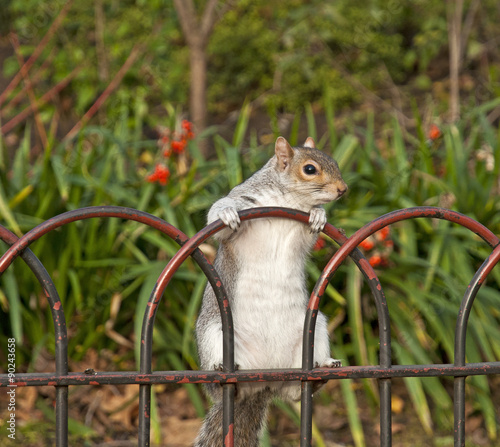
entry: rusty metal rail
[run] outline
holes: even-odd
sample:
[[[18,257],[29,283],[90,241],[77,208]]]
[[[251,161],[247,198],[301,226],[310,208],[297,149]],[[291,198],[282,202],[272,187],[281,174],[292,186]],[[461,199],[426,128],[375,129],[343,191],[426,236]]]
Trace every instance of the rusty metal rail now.
[[[163,220],[144,212],[124,207],[104,206],[83,208],[67,212],[46,221],[19,238],[0,225],[0,239],[10,246],[0,259],[0,275],[8,268],[16,257],[20,256],[34,273],[49,301],[55,330],[55,372],[16,374],[14,384],[10,383],[8,374],[0,374],[0,387],[13,386],[54,386],[56,390],[56,446],[68,446],[68,387],[80,385],[134,384],[139,386],[139,422],[138,445],[144,447],[150,445],[150,410],[151,386],[155,384],[180,383],[220,383],[223,387],[224,412],[223,423],[224,446],[233,447],[234,399],[236,382],[273,381],[302,381],[301,447],[310,446],[312,437],[312,388],[315,381],[352,378],[375,378],[379,380],[380,400],[380,446],[387,447],[392,446],[391,423],[391,379],[397,377],[416,377],[449,376],[454,378],[455,447],[465,446],[465,380],[467,376],[500,374],[500,362],[465,363],[465,343],[468,319],[476,294],[490,272],[500,259],[500,241],[492,232],[478,222],[463,215],[446,209],[430,207],[415,207],[392,212],[370,222],[349,238],[328,223],[323,232],[341,246],[328,263],[317,282],[310,299],[304,324],[302,369],[254,371],[236,371],[234,365],[234,341],[231,311],[224,287],[214,268],[197,247],[224,227],[220,221],[212,223],[191,238]],[[140,370],[124,372],[98,372],[91,374],[68,372],[68,340],[64,310],[50,275],[29,248],[30,244],[49,232],[68,223],[86,219],[111,217],[137,221],[158,230],[178,243],[181,247],[159,276],[144,313],[141,339]],[[357,247],[363,240],[383,228],[399,221],[417,218],[431,218],[448,220],[464,227],[481,237],[493,250],[471,280],[457,314],[454,364],[410,365],[391,365],[391,350],[390,316],[382,286],[373,269]],[[196,261],[214,289],[221,313],[223,331],[224,371],[152,371],[152,336],[156,313],[168,284],[179,267],[190,256]],[[378,314],[380,344],[379,365],[345,367],[337,369],[313,368],[313,344],[316,319],[320,301],[332,276],[347,257],[351,257],[361,271],[371,290]],[[288,218],[307,223],[309,215],[295,210],[279,208],[258,208],[240,212],[241,220],[275,217]]]

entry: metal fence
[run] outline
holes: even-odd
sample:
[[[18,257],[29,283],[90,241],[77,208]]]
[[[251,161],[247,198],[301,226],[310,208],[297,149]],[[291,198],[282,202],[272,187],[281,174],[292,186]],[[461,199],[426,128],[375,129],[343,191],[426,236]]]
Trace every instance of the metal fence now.
[[[46,221],[19,238],[0,225],[0,238],[11,247],[0,257],[0,275],[8,268],[16,257],[20,256],[34,273],[49,301],[55,330],[55,372],[16,374],[13,384],[8,374],[0,374],[0,387],[17,386],[54,386],[56,390],[56,446],[68,446],[68,386],[86,385],[134,384],[139,386],[139,415],[138,446],[150,446],[150,411],[151,385],[158,384],[191,383],[219,383],[223,388],[224,413],[222,446],[233,447],[234,399],[237,382],[274,381],[302,381],[300,446],[310,446],[312,441],[312,392],[314,382],[337,379],[368,378],[378,379],[380,394],[380,446],[387,447],[392,445],[391,422],[391,379],[395,377],[453,376],[454,380],[454,446],[465,446],[465,381],[467,376],[500,374],[500,362],[466,363],[465,354],[467,323],[476,294],[490,272],[500,259],[500,241],[490,230],[471,218],[446,209],[430,207],[418,207],[399,210],[377,218],[348,238],[328,223],[322,231],[340,246],[323,271],[315,286],[308,305],[303,334],[303,363],[301,369],[255,371],[236,371],[234,365],[234,343],[231,311],[224,287],[216,271],[197,247],[224,227],[220,221],[212,223],[191,238],[163,220],[144,212],[129,208],[110,206],[83,208],[67,212]],[[164,269],[151,293],[143,319],[139,371],[117,372],[68,372],[68,339],[64,310],[53,282],[48,272],[28,247],[32,243],[44,235],[68,223],[91,218],[118,218],[136,221],[156,229],[177,242],[181,247]],[[454,364],[392,365],[391,352],[390,314],[381,284],[372,267],[357,247],[366,238],[385,227],[400,221],[418,218],[443,219],[465,227],[483,239],[493,250],[475,274],[466,290],[456,317]],[[224,358],[222,371],[152,371],[152,336],[156,313],[163,294],[176,270],[190,255],[196,261],[215,291],[222,317]],[[337,369],[313,368],[313,344],[316,318],[320,301],[330,280],[340,265],[348,256],[358,265],[371,290],[378,314],[380,344],[379,365],[342,367]],[[294,210],[279,208],[258,208],[240,212],[241,220],[276,217],[293,219],[308,224],[308,214]]]

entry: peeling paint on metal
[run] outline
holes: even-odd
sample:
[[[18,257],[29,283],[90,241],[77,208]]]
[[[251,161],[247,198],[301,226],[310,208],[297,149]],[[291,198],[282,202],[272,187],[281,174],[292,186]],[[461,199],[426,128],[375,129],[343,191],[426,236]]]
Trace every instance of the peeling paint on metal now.
[[[361,259],[359,262],[359,263],[367,274],[369,279],[371,280],[376,279],[376,276],[368,261],[365,259]]]
[[[224,440],[224,446],[227,447],[233,447],[234,443],[234,424],[230,424],[229,429],[229,431],[226,436]]]

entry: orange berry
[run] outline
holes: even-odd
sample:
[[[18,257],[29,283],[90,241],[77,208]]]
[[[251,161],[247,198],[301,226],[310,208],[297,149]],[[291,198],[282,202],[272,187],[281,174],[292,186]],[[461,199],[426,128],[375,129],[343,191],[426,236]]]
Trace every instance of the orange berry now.
[[[389,227],[384,227],[375,234],[375,237],[380,241],[384,241],[389,235],[390,231]]]
[[[192,131],[192,123],[187,120],[183,120],[181,124],[182,129],[189,133],[190,132]]]
[[[165,166],[161,164],[157,164],[153,173],[149,175],[146,179],[146,181],[153,183],[154,182],[158,182],[162,185],[166,185],[170,176],[170,172],[168,168]]]
[[[373,255],[375,256],[370,257],[369,262],[372,267],[375,267],[381,264],[382,263],[382,259],[381,256],[377,255]]]
[[[368,251],[373,249],[375,245],[374,242],[370,239],[364,239],[359,245],[363,250]]]
[[[173,152],[174,153],[178,154],[182,153],[185,149],[187,144],[187,140],[183,139],[179,141],[173,141],[171,144],[171,148]]]
[[[434,124],[433,123],[430,127],[430,129],[428,135],[429,139],[433,141],[441,137],[442,133],[438,126]]]

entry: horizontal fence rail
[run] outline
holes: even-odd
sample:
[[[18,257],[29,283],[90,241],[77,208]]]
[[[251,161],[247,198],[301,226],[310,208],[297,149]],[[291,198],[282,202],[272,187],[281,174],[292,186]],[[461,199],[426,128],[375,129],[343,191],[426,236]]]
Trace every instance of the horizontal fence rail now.
[[[218,371],[157,371],[146,374],[138,372],[71,372],[63,376],[52,373],[26,373],[16,374],[15,386],[59,386],[82,385],[120,385],[133,384],[137,385],[146,384],[152,385],[167,384],[200,384],[215,383],[222,384],[242,382],[297,381],[319,381],[341,379],[383,379],[409,377],[463,377],[475,375],[491,375],[500,374],[500,362],[488,362],[486,363],[467,363],[466,366],[458,367],[453,364],[413,365],[394,365],[390,368],[382,368],[378,366],[352,366],[336,368],[316,368],[310,371],[299,369],[240,370],[229,373]],[[0,386],[8,386],[10,382],[5,374],[0,376]]]
[[[454,377],[454,447],[465,446],[465,380],[467,376],[500,374],[500,362],[466,363],[465,344],[468,320],[477,292],[500,259],[499,239],[490,230],[471,218],[450,210],[432,207],[416,207],[395,211],[373,220],[348,238],[340,230],[327,223],[323,232],[338,244],[339,248],[327,264],[318,280],[309,300],[303,334],[303,362],[302,369],[236,370],[234,363],[234,331],[229,300],[217,272],[198,247],[210,237],[225,227],[220,221],[213,222],[191,238],[163,220],[144,212],[129,208],[110,206],[83,208],[67,212],[44,222],[19,238],[0,224],[0,239],[10,246],[0,259],[0,276],[19,255],[33,272],[47,297],[51,309],[55,335],[55,373],[17,373],[13,384],[7,374],[0,374],[0,387],[15,386],[54,386],[56,390],[56,446],[68,446],[68,386],[134,384],[139,386],[139,415],[138,446],[150,446],[151,385],[191,383],[195,384],[218,383],[223,387],[223,432],[224,446],[233,447],[234,401],[236,383],[242,382],[302,381],[300,446],[304,447],[312,444],[312,398],[314,382],[320,381],[365,378],[378,379],[380,395],[380,446],[387,447],[392,446],[391,413],[391,379],[398,377]],[[92,218],[117,218],[136,221],[156,229],[179,244],[180,248],[164,268],[151,292],[143,317],[139,371],[117,372],[68,372],[68,339],[64,309],[49,273],[28,247],[44,235],[66,224]],[[429,218],[446,220],[462,226],[478,236],[493,249],[469,283],[457,313],[454,364],[403,365],[391,365],[391,350],[390,314],[381,283],[371,265],[357,248],[363,240],[385,227],[400,221],[418,218]],[[215,292],[221,315],[223,335],[223,367],[221,371],[152,371],[153,328],[157,311],[171,278],[189,256],[199,265]],[[379,365],[342,367],[337,369],[313,368],[313,347],[315,324],[321,299],[331,278],[347,257],[351,258],[360,270],[370,288],[377,311],[380,338]],[[307,224],[310,215],[299,211],[281,208],[256,208],[239,212],[242,221],[261,218],[288,218]]]

